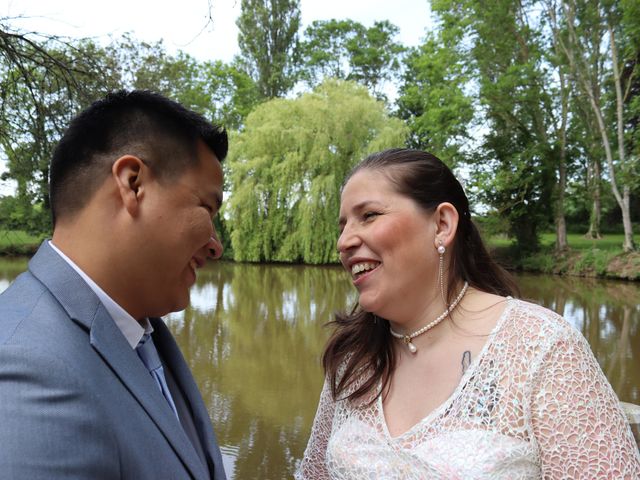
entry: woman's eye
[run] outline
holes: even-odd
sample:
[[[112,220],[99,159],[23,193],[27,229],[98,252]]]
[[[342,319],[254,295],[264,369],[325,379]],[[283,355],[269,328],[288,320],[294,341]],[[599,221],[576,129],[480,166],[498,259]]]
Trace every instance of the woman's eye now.
[[[368,220],[375,217],[379,215],[379,213],[375,212],[367,212],[363,214],[363,218],[366,220]]]

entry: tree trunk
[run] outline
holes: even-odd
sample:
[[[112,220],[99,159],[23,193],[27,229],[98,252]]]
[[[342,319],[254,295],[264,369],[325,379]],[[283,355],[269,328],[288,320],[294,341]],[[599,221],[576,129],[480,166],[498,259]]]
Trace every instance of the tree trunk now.
[[[624,208],[622,208],[622,215],[624,231],[624,237],[623,250],[626,252],[634,251],[635,247],[633,237],[632,225],[630,213],[630,188],[626,185],[623,190],[623,202]]]
[[[566,225],[566,221],[564,211],[564,202],[566,183],[566,168],[564,154],[563,152],[561,156],[558,175],[557,192],[555,210],[556,241],[555,248],[557,252],[565,251],[568,247]]]
[[[620,73],[618,66],[618,57],[614,31],[610,22],[608,27],[612,57],[612,66],[614,77],[614,82],[616,93],[616,107],[617,123],[618,145],[618,152],[620,164],[624,167],[626,154],[625,150],[624,139],[623,97]],[[620,205],[623,220],[624,236],[623,251],[628,252],[634,250],[633,233],[630,212],[630,187],[624,184],[623,189],[622,201],[617,201]]]
[[[622,212],[624,233],[625,238],[622,249],[626,252],[633,250],[633,239],[628,196],[625,192],[630,188],[623,184],[623,194],[621,194],[616,179],[616,171],[610,137],[601,107],[599,95],[595,97],[600,85],[598,78],[591,78],[594,70],[583,60],[581,51],[576,53],[575,48],[580,48],[581,43],[576,32],[574,23],[577,2],[573,1],[562,4],[566,18],[571,48],[558,36],[559,43],[566,55],[571,67],[588,99],[593,111],[604,148],[612,192]],[[609,44],[614,83],[616,94],[616,104],[619,166],[624,169],[625,164],[625,151],[623,137],[623,123],[622,112],[623,103],[622,92],[614,30],[611,24],[607,22],[606,27],[609,37]]]
[[[562,100],[560,129],[557,134],[560,141],[560,152],[558,164],[558,178],[555,211],[556,241],[555,248],[558,253],[568,249],[565,212],[564,205],[567,173],[566,158],[566,152],[567,136],[566,131],[568,116],[568,98],[569,94],[565,75],[561,67],[558,68]],[[559,54],[559,49],[556,44],[556,50]]]
[[[600,225],[601,223],[601,201],[600,178],[600,160],[594,159],[592,168],[588,177],[588,180],[593,202],[592,203],[592,209],[590,213],[590,222],[589,229],[585,236],[586,238],[595,239],[601,239]]]

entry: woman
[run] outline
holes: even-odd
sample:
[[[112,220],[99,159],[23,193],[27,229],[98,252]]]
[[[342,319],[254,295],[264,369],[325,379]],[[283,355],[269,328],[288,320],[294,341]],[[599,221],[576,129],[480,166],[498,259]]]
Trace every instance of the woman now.
[[[539,306],[515,299],[519,292],[513,280],[489,256],[472,221],[465,192],[450,170],[435,156],[420,151],[396,149],[374,154],[360,163],[348,177],[341,196],[339,256],[359,292],[359,307],[350,315],[337,315],[334,333],[323,356],[326,378],[311,436],[297,479],[442,479],[640,478],[640,456],[617,399],[583,337],[558,315]]]

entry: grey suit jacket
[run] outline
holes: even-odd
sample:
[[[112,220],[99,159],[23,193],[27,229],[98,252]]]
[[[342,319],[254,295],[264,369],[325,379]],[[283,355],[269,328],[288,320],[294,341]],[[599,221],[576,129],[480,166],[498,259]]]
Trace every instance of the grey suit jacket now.
[[[154,342],[165,365],[182,392],[204,451],[207,465],[201,459],[148,372],[94,293],[75,271],[45,242],[29,263],[29,271],[22,274],[0,297],[0,478],[37,480],[64,479],[216,479],[225,479],[221,455],[204,403],[188,367],[168,329],[160,319],[152,319]]]

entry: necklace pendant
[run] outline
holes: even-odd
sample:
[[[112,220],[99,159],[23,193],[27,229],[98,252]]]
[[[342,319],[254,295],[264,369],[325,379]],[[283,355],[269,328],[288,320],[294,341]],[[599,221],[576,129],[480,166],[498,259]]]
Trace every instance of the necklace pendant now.
[[[469,286],[468,282],[465,281],[463,286],[457,297],[453,301],[443,313],[430,323],[411,334],[405,335],[399,333],[390,328],[390,334],[397,339],[402,340],[405,344],[410,352],[414,355],[417,351],[417,347],[412,343],[412,339],[425,333],[437,325],[450,314],[462,299]]]
[[[417,348],[411,341],[411,337],[407,336],[405,336],[404,339],[405,344],[406,344],[409,351],[413,354],[414,354],[417,352]]]

